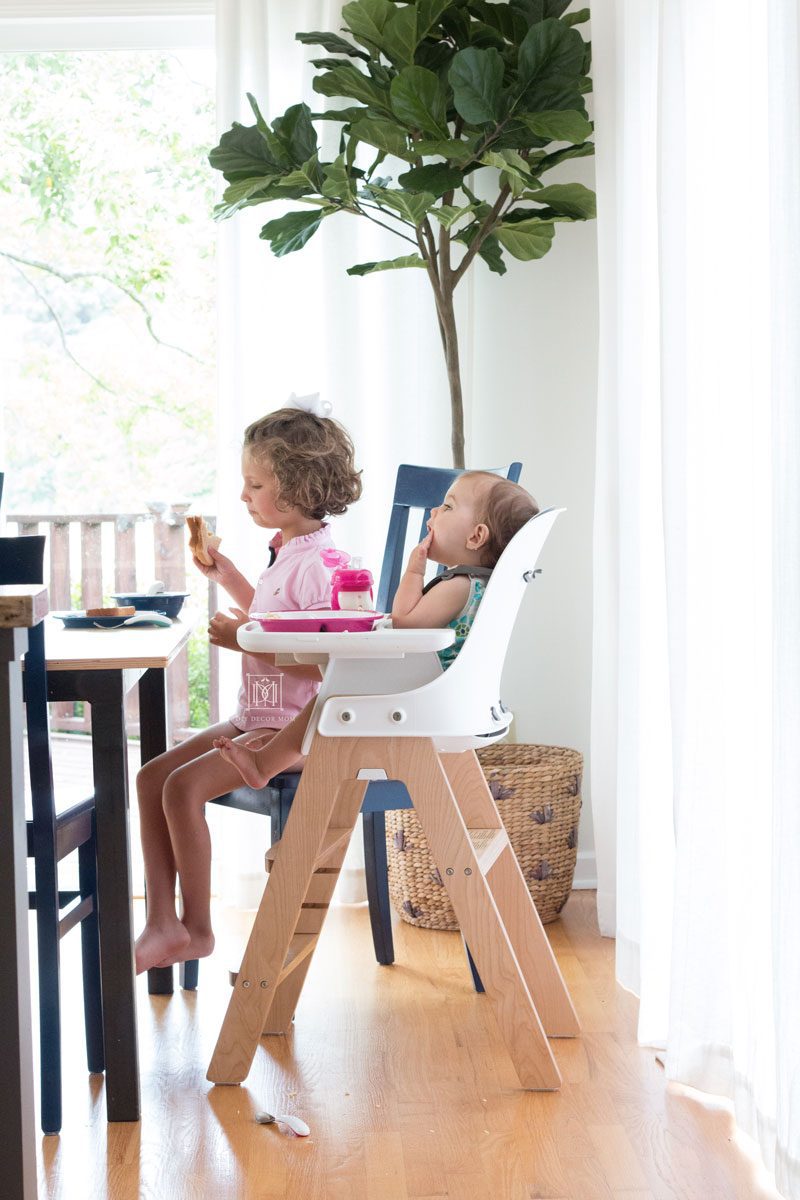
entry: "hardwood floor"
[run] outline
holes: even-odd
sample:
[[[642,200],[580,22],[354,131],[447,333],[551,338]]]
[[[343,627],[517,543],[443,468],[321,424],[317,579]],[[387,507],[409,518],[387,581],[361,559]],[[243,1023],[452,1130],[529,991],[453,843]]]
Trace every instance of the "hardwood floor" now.
[[[201,967],[200,991],[150,998],[143,979],[138,994],[143,1115],[141,1124],[106,1125],[102,1078],[85,1076],[79,999],[68,1004],[66,1025],[74,1032],[66,1053],[65,1124],[60,1138],[40,1139],[40,1195],[51,1200],[283,1200],[397,1200],[448,1197],[460,1200],[772,1200],[777,1194],[749,1157],[724,1106],[702,1103],[689,1090],[668,1086],[652,1051],[636,1046],[636,1001],[613,983],[613,943],[597,934],[593,893],[575,892],[558,923],[547,927],[584,1028],[581,1039],[553,1043],[565,1083],[559,1093],[521,1092],[485,999],[473,994],[459,936],[396,925],[396,966],[380,967],[374,962],[365,906],[332,908],[290,1036],[264,1039],[246,1086],[213,1089],[204,1076],[228,997],[226,944]],[[312,1136],[302,1140],[253,1120],[260,1109],[297,1114],[309,1123]],[[65,992],[78,987],[77,938],[64,940]]]

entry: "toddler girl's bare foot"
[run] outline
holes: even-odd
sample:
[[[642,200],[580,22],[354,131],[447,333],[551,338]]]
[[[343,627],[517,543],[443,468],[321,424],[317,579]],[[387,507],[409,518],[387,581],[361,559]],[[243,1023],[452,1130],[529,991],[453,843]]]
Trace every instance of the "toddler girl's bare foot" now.
[[[268,780],[268,776],[262,773],[259,769],[255,759],[254,752],[246,746],[235,743],[227,737],[221,737],[214,740],[214,745],[219,751],[223,759],[236,767],[245,783],[252,788],[259,788],[265,785]]]
[[[181,944],[180,948],[164,958],[157,966],[164,967],[209,956],[214,949],[215,939],[212,930],[207,927],[196,929],[187,925],[183,925],[187,940]]]
[[[190,942],[190,933],[175,916],[171,921],[148,922],[135,944],[136,974],[166,963],[167,958],[170,962],[183,961],[181,955]]]

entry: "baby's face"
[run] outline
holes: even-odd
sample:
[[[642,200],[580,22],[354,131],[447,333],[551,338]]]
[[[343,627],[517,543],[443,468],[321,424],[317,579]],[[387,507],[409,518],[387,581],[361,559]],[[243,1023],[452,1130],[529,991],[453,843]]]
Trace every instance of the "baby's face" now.
[[[434,561],[450,566],[474,560],[474,552],[469,549],[467,543],[475,531],[480,519],[478,508],[479,494],[479,482],[471,479],[457,479],[440,505],[432,509],[427,526],[433,537],[427,555]]]

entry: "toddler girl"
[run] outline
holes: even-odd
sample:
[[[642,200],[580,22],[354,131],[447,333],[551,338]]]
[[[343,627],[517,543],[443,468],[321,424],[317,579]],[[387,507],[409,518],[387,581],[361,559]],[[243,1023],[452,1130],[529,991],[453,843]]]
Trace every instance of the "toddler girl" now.
[[[203,811],[206,802],[241,785],[241,772],[213,748],[218,737],[237,748],[249,742],[266,743],[307,708],[320,686],[319,668],[301,665],[276,667],[273,655],[241,653],[235,633],[253,611],[330,608],[330,577],[319,551],[334,544],[324,516],[342,514],[361,494],[360,472],[355,470],[353,444],[339,422],[298,409],[283,408],[255,422],[245,431],[242,460],[243,487],[241,498],[257,527],[279,530],[270,543],[270,561],[254,589],[229,558],[209,547],[213,565],[194,564],[210,579],[222,585],[233,601],[232,616],[217,612],[209,625],[210,642],[242,654],[242,682],[236,710],[228,720],[214,725],[145,764],[137,777],[147,896],[147,922],[136,944],[136,972],[208,955],[215,945],[210,920],[210,838]],[[184,912],[179,919],[175,903],[176,873],[180,881]],[[298,765],[299,751],[286,760],[285,766]]]
[[[427,536],[412,552],[396,592],[390,620],[394,628],[453,627],[456,633],[455,642],[438,654],[445,670],[455,659],[472,624],[487,581],[502,552],[515,533],[539,511],[534,499],[519,485],[488,472],[468,472],[458,477],[439,506],[431,510]],[[313,698],[300,715],[265,745],[256,749],[221,735],[214,741],[223,759],[238,768],[242,779],[252,787],[258,787],[296,761],[314,704]],[[428,559],[451,566],[424,586],[424,575]]]

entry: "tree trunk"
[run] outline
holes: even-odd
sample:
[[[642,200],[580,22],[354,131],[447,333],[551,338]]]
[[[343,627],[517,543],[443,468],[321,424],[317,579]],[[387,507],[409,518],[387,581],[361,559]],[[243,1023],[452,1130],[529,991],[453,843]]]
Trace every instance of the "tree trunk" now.
[[[448,280],[442,288],[441,299],[438,307],[450,394],[451,414],[451,444],[454,468],[465,468],[465,460],[463,403],[460,372],[458,341],[453,300],[453,291]]]

